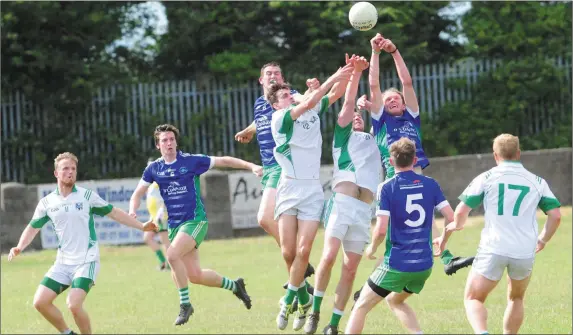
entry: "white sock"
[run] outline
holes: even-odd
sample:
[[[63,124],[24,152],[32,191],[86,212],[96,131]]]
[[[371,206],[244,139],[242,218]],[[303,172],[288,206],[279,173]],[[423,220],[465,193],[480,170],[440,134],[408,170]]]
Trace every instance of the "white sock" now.
[[[421,331],[417,332],[414,334],[423,334],[423,332]]]
[[[336,308],[334,308],[333,311],[334,314],[340,315],[342,316],[344,312]]]
[[[314,295],[316,297],[323,297],[325,292],[322,292],[315,289],[314,292],[313,296]]]
[[[71,332],[71,328],[70,330],[69,328],[61,332],[61,334],[70,334]]]

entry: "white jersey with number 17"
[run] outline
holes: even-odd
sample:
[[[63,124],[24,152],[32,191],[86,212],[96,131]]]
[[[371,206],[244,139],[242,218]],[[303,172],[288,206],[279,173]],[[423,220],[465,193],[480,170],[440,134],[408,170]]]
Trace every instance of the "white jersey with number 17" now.
[[[538,207],[544,212],[560,207],[560,203],[551,191],[546,181],[525,169],[519,161],[505,161],[497,166],[481,174],[474,179],[458,198],[471,208],[476,208],[483,202],[485,213],[485,225],[482,231],[479,247],[481,250],[503,256],[519,259],[527,259],[535,256],[535,251],[538,235],[538,224],[536,218],[536,211]]]

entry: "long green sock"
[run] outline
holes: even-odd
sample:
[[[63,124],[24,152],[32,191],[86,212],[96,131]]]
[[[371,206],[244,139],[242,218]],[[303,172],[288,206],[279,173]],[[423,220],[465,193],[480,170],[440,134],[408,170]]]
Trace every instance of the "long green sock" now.
[[[223,288],[231,291],[234,292],[236,291],[236,285],[234,281],[229,279],[225,277],[223,277],[221,288]]]
[[[447,248],[442,254],[440,257],[441,258],[441,262],[445,265],[449,264],[454,256],[451,253]]]
[[[339,324],[341,317],[342,319],[343,312],[335,308],[334,307],[330,322],[330,325],[337,328]]]
[[[158,259],[161,264],[165,263],[166,260],[164,255],[161,249],[158,249],[155,253]]]
[[[297,292],[298,300],[300,305],[302,306],[307,304],[310,300],[310,296],[307,290],[307,285],[309,284],[305,281],[304,280],[303,285],[300,286]]]
[[[323,300],[324,292],[318,291],[315,287],[314,293],[313,308],[313,312],[315,313],[319,313],[320,311],[322,300]]]
[[[183,288],[179,289],[180,304],[190,304],[189,293],[188,287]]]
[[[285,297],[283,298],[286,305],[292,305],[293,302],[295,297],[297,296],[298,291],[298,287],[289,283],[287,288]]]

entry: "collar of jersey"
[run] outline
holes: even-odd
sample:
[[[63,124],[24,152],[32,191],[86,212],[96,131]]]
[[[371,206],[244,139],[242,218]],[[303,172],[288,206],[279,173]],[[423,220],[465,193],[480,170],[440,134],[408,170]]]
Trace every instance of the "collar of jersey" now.
[[[501,164],[498,165],[515,166],[520,166],[523,164],[519,161],[515,160],[505,160],[499,163]]]
[[[73,192],[77,192],[76,186],[74,185],[73,184],[72,191]],[[60,194],[59,191],[58,187],[56,187],[55,192],[55,194],[59,195]]]

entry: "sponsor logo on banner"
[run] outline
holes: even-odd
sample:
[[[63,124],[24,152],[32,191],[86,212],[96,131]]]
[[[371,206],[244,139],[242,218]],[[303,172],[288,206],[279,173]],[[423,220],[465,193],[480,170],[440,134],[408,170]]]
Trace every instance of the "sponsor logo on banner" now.
[[[128,212],[130,198],[140,179],[136,178],[130,179],[122,179],[91,181],[78,181],[75,185],[89,189],[96,193],[103,199],[115,207],[122,209]],[[96,215],[94,218],[95,228],[99,244],[110,244],[115,245],[126,244],[143,243],[143,232],[120,224],[106,217],[101,217]],[[52,223],[47,223],[41,230],[41,235],[42,247],[46,249],[54,249],[58,247],[58,240],[54,231]],[[37,185],[38,200],[55,190],[57,185],[55,184],[43,184]],[[137,219],[142,222],[147,221],[149,215],[146,209],[144,196],[137,212]],[[77,210],[82,210],[82,203],[76,203],[74,208]]]
[[[232,229],[242,229],[255,228],[259,226],[257,220],[257,215],[262,196],[262,189],[261,178],[250,172],[237,172],[230,173],[228,177],[230,194],[232,225]],[[320,168],[320,179],[324,192],[325,200],[328,200],[332,194],[331,190],[332,172],[334,168],[330,165]]]

